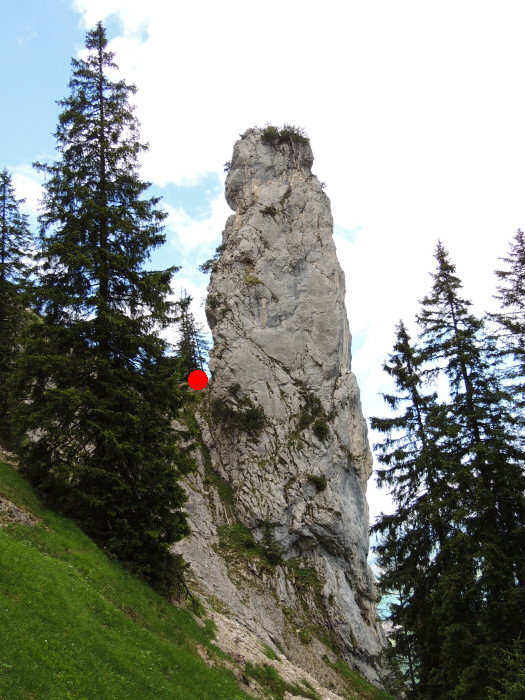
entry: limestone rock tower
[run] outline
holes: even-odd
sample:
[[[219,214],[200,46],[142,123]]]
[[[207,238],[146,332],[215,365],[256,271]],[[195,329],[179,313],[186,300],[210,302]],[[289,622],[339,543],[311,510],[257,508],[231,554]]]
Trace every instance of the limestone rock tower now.
[[[372,462],[356,379],[351,370],[351,339],[345,306],[345,278],[336,256],[330,201],[312,170],[313,158],[309,140],[292,131],[251,128],[236,142],[226,182],[226,200],[235,213],[228,218],[223,234],[221,255],[214,265],[205,309],[214,340],[210,361],[211,379],[198,417],[206,454],[200,473],[188,482],[188,508],[193,535],[177,547],[190,564],[201,595],[220,599],[236,619],[295,662],[311,666],[336,649],[347,662],[379,686],[383,675],[377,657],[386,643],[377,616],[375,586],[367,563],[369,522],[366,489]]]

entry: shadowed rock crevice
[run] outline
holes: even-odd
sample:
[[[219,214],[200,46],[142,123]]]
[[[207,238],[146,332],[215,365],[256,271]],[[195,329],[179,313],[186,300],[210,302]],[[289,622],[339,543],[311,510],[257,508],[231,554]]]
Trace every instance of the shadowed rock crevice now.
[[[226,200],[235,213],[227,219],[221,255],[214,267],[208,291],[206,311],[214,342],[209,365],[212,375],[198,420],[209,457],[187,481],[189,513],[194,535],[176,546],[192,567],[193,582],[204,598],[222,601],[230,614],[273,648],[280,648],[295,664],[319,663],[324,653],[333,661],[335,650],[373,682],[381,684],[382,672],[377,658],[386,643],[377,616],[373,575],[367,564],[369,525],[365,486],[373,468],[356,378],[351,371],[351,339],[344,301],[346,281],[336,256],[330,202],[317,178],[311,172],[313,157],[309,141],[264,140],[262,129],[249,129],[236,144],[226,182]],[[227,484],[229,504],[217,507],[225,497],[214,480]]]

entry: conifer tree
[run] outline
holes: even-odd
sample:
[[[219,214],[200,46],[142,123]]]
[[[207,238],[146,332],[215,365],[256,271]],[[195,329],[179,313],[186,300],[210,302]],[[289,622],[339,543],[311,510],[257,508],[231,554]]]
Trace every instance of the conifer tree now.
[[[10,410],[6,385],[11,373],[18,350],[17,339],[26,318],[26,307],[29,302],[29,278],[31,270],[29,258],[32,252],[32,239],[28,222],[28,216],[20,213],[20,206],[25,200],[16,200],[11,174],[5,168],[0,174],[0,208],[1,226],[0,249],[0,439],[5,443],[10,444],[11,434],[9,420]]]
[[[16,419],[19,431],[22,468],[35,483],[76,516],[85,531],[110,552],[168,593],[180,572],[168,546],[189,532],[181,507],[186,497],[177,480],[194,462],[178,447],[171,421],[182,403],[177,377],[164,360],[166,345],[156,333],[172,321],[173,304],[167,300],[174,267],[161,271],[144,270],[151,251],[166,241],[161,227],[166,214],[156,208],[159,198],[143,198],[149,184],[138,179],[137,155],[147,148],[138,141],[138,124],[128,100],[137,88],[109,78],[108,71],[116,69],[101,22],[86,35],[87,60],[74,60],[69,97],[59,103],[62,107],[56,133],[60,158],[51,165],[35,164],[47,176],[40,225],[40,282],[36,295],[43,322],[33,324],[25,342],[25,350],[15,374],[14,391],[23,400]]]
[[[470,313],[471,303],[461,297],[461,283],[443,245],[438,243],[435,256],[438,264],[431,293],[423,299],[418,321],[421,327],[425,361],[441,369],[448,382],[448,423],[454,426],[454,433],[443,436],[444,441],[452,443],[457,468],[453,476],[459,499],[453,518],[455,536],[447,540],[443,559],[444,567],[439,576],[439,587],[434,596],[434,615],[442,630],[442,646],[440,664],[430,675],[427,689],[437,698],[453,692],[455,698],[483,697],[493,674],[496,655],[504,647],[512,644],[523,629],[525,606],[523,587],[525,559],[525,479],[516,421],[513,415],[512,398],[502,387],[490,358],[494,356],[483,322]]]
[[[178,321],[180,334],[179,339],[176,345],[176,354],[181,360],[181,371],[186,378],[193,371],[197,369],[203,369],[208,348],[208,344],[201,326],[197,323],[193,314],[190,310],[190,305],[193,298],[184,291],[181,292],[178,304],[180,311],[180,316]]]
[[[448,487],[454,456],[440,437],[446,428],[445,409],[438,403],[436,392],[429,393],[424,390],[430,378],[423,368],[423,357],[420,350],[413,345],[402,320],[396,329],[397,334],[393,352],[382,368],[394,379],[397,394],[382,394],[392,410],[405,409],[391,418],[371,418],[372,428],[387,435],[385,440],[374,447],[379,451],[379,461],[385,466],[377,472],[378,484],[393,487],[390,492],[397,506],[396,513],[389,515],[382,514],[371,530],[382,535],[375,549],[379,566],[383,569],[380,584],[382,591],[395,594],[399,602],[391,605],[391,621],[394,627],[394,657],[406,670],[405,676],[413,692],[427,681],[428,670],[438,663],[439,651],[432,612],[431,598],[440,564],[439,556],[444,544],[451,535],[450,514],[456,507],[456,492]]]
[[[488,700],[519,700],[525,696],[525,640],[521,638],[515,640],[510,649],[504,649],[500,656],[500,669],[493,685],[488,692]]]
[[[523,358],[525,342],[525,235],[519,228],[511,242],[509,255],[501,260],[508,265],[507,269],[495,271],[495,275],[502,281],[494,297],[500,301],[502,312],[496,315],[497,320],[508,332],[509,345],[514,349],[522,349],[520,354]]]
[[[392,621],[396,624],[400,655],[410,662],[409,673],[414,697],[461,698],[485,697],[491,682],[496,679],[502,650],[511,648],[523,628],[524,610],[523,585],[525,554],[524,529],[525,513],[523,459],[509,395],[501,386],[482,322],[469,312],[470,302],[460,297],[461,283],[441,242],[436,249],[437,268],[431,293],[423,301],[418,319],[422,332],[417,350],[411,347],[403,325],[399,327],[395,351],[384,369],[394,377],[399,394],[384,397],[394,410],[406,404],[405,412],[390,419],[373,419],[372,426],[388,435],[381,447],[380,461],[388,467],[380,473],[379,480],[392,486],[397,513],[382,517],[373,529],[385,535],[379,546],[379,564],[384,570],[381,587],[396,592],[400,603],[394,607]],[[432,379],[442,385],[442,378],[449,380],[445,398],[423,393],[421,388]]]
[[[519,228],[511,242],[509,255],[501,260],[507,264],[506,269],[496,270],[496,274],[500,281],[495,297],[500,303],[500,311],[489,316],[497,323],[499,330],[497,337],[500,344],[500,353],[511,363],[505,367],[505,375],[513,391],[519,398],[519,408],[522,414],[525,406],[525,236]]]

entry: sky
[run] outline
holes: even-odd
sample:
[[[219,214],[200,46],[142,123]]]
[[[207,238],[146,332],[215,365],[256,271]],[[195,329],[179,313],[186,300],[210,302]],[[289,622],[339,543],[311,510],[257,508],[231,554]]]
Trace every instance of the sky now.
[[[141,157],[141,177],[152,183],[149,193],[163,197],[161,206],[167,212],[165,245],[152,256],[156,267],[183,266],[173,281],[174,293],[184,288],[192,295],[194,316],[203,324],[207,278],[197,266],[213,255],[231,211],[224,199],[224,164],[231,159],[234,143],[248,127],[289,123],[306,129],[315,157],[313,171],[326,186],[334,218],[334,238],[347,286],[346,304],[353,338],[353,370],[358,378],[365,417],[389,415],[380,394],[392,388],[381,366],[394,347],[394,327],[402,318],[414,336],[419,301],[430,291],[436,242],[443,240],[477,314],[494,308],[495,275],[517,229],[525,227],[525,153],[523,51],[525,7],[522,1],[448,0],[432,3],[419,0],[327,1],[267,0],[263,2],[200,0],[21,0],[3,3],[0,42],[3,106],[0,112],[0,167],[12,172],[17,198],[26,197],[24,209],[35,223],[42,178],[30,165],[35,161],[51,163],[56,157],[54,134],[60,107],[55,102],[67,97],[72,58],[82,54],[86,30],[103,20],[121,77],[139,88],[134,98],[142,142],[150,143],[148,152]],[[371,520],[394,509],[387,491],[379,491],[372,476],[367,489]],[[372,444],[382,437],[370,432]]]

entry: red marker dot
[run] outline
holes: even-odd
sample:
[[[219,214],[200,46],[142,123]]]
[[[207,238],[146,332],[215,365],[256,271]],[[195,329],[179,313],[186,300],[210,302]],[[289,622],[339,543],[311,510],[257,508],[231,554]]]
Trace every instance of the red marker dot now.
[[[205,388],[208,382],[208,378],[205,372],[201,370],[196,370],[191,372],[188,378],[188,382],[191,388],[198,390]]]

